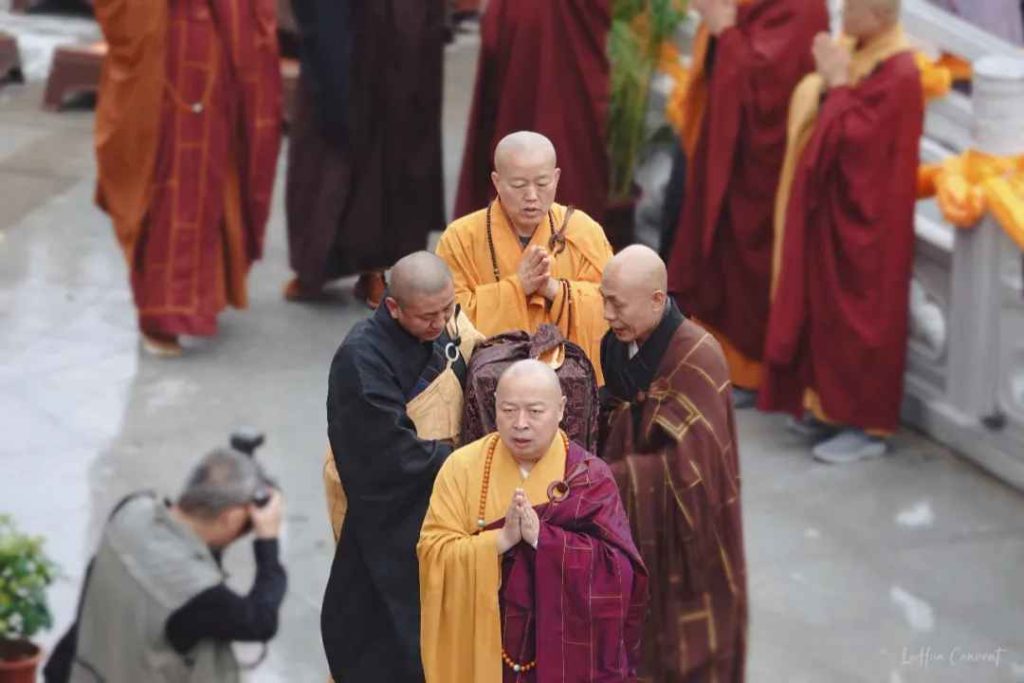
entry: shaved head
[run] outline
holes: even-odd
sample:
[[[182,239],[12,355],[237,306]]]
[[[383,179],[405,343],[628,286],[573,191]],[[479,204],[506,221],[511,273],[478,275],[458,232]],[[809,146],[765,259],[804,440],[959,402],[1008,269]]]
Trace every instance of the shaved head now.
[[[901,9],[901,0],[845,0],[843,7],[843,30],[848,36],[860,40],[870,39],[889,29],[899,21]]]
[[[668,287],[667,282],[667,269],[659,255],[652,249],[643,245],[635,244],[625,248],[617,254],[606,264],[604,272],[604,279],[615,279],[631,287],[640,288],[652,294],[657,291],[666,292]]]
[[[433,341],[439,337],[453,314],[456,302],[451,272],[445,262],[439,257],[429,252],[419,251],[402,258],[391,268],[388,294],[384,302],[392,318],[410,334],[423,342]]]
[[[499,380],[495,396],[496,421],[500,439],[511,455],[520,463],[536,462],[547,453],[558,433],[560,423],[564,415],[565,399],[558,377],[552,368],[539,360],[529,359],[515,362],[506,368]]]
[[[557,164],[556,150],[550,139],[543,135],[532,131],[519,131],[507,135],[497,144],[494,154],[494,169],[500,173],[503,167],[516,158],[524,157],[541,160],[548,163],[553,169]]]
[[[436,255],[426,251],[418,251],[403,257],[391,268],[389,292],[399,303],[405,303],[418,296],[436,294],[452,283],[452,275],[445,261]]]
[[[554,396],[560,397],[563,395],[561,385],[556,373],[548,364],[536,359],[525,359],[513,363],[506,368],[500,377],[497,388],[500,393],[503,384],[513,382],[529,382],[536,392],[549,392]]]
[[[667,299],[667,271],[664,263],[656,252],[644,245],[632,245],[619,252],[606,264],[602,277],[601,292],[603,299],[603,315],[613,334],[621,342],[642,344],[658,326],[665,314]]]

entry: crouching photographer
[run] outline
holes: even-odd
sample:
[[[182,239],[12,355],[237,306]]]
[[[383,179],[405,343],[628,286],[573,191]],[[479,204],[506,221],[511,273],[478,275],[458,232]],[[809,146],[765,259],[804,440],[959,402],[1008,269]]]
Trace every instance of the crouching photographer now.
[[[232,682],[240,680],[240,667],[231,648],[231,641],[266,642],[276,634],[279,610],[286,588],[286,575],[278,557],[278,536],[282,519],[283,497],[250,454],[234,448],[213,450],[195,466],[176,502],[163,501],[151,493],[136,494],[122,501],[110,517],[86,575],[77,620],[58,645],[43,674],[47,683],[91,683],[101,681],[108,683]],[[220,560],[223,549],[252,531],[256,576],[248,595],[239,595],[227,587]]]

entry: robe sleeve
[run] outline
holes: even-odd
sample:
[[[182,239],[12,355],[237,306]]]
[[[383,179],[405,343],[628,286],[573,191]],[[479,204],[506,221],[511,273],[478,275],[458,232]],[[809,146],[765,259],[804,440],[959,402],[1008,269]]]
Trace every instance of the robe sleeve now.
[[[407,414],[405,398],[397,381],[378,355],[360,350],[342,350],[332,364],[328,400],[328,432],[338,471],[349,498],[389,496],[401,496],[401,491],[428,488],[452,449],[443,442],[418,438],[414,424]]]
[[[347,140],[349,91],[352,79],[352,56],[354,40],[353,0],[292,0],[292,6],[301,38],[301,52],[303,76],[312,91],[316,106],[317,115],[323,135],[337,144],[344,144]]]
[[[642,657],[641,641],[647,601],[646,572],[633,543],[618,489],[606,464],[600,462],[596,482],[575,505],[574,519],[569,524],[552,524],[542,520],[535,562],[538,651],[545,650],[544,660],[549,666],[567,656],[565,644],[589,643],[591,656],[597,659],[599,671],[620,671],[624,680],[634,680]],[[545,605],[561,605],[560,609],[544,609]]]
[[[570,295],[571,316],[566,305],[564,290],[560,290],[551,304],[550,309],[553,323],[557,325],[564,336],[581,347],[593,363],[598,385],[604,384],[600,358],[600,344],[609,327],[603,316],[603,301],[600,291],[603,269],[612,256],[612,250],[600,225],[588,217],[591,237],[574,243],[574,247],[580,250],[579,260],[574,270],[573,278],[568,280]]]
[[[528,304],[518,277],[514,274],[493,283],[493,275],[488,271],[486,283],[482,276],[478,276],[471,245],[462,240],[456,231],[449,229],[441,237],[436,252],[448,265],[453,276],[457,300],[478,329],[487,336],[518,330],[529,330],[529,317]]]
[[[829,90],[820,109],[815,135],[810,144],[807,159],[813,159],[816,167],[839,175],[838,185],[847,189],[843,196],[852,218],[867,221],[876,221],[890,197],[879,189],[891,180],[885,173],[879,173],[882,169],[891,168],[894,146],[881,139],[899,130],[896,121],[908,111],[921,108],[920,93],[912,88],[916,81],[906,77],[903,83],[893,83],[886,87],[880,87],[871,77],[859,86],[844,86]],[[874,78],[885,78],[886,74],[880,73]]]
[[[427,683],[452,683],[501,680],[501,641],[499,604],[500,566],[497,551],[497,530],[485,531],[477,535],[466,533],[464,525],[467,498],[465,470],[461,463],[451,462],[444,467],[438,476],[417,547],[421,596],[421,648]]]

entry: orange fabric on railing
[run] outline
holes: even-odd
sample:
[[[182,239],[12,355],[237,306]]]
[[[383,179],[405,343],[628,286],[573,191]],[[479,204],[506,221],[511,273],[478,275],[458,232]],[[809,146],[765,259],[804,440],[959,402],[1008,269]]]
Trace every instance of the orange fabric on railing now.
[[[975,227],[986,213],[990,213],[1019,247],[1024,251],[1024,155],[1016,157],[1001,157],[969,149],[963,155],[951,157],[938,164],[923,165],[918,172],[918,190],[920,199],[935,196],[943,216],[956,227],[966,229]]]
[[[920,52],[915,52],[915,61],[921,73],[921,81],[926,101],[944,97],[950,92],[954,79],[954,75],[950,68],[940,60],[936,61],[931,59],[927,54]]]

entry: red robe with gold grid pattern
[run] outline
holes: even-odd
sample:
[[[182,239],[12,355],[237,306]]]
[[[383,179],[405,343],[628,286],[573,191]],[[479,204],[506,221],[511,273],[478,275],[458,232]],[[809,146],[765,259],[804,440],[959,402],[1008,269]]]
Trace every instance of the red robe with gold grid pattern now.
[[[642,351],[630,359],[626,346],[608,333],[601,351],[608,383],[603,391],[606,405],[601,455],[616,477],[634,537],[649,572],[650,611],[643,639],[645,654],[639,679],[659,683],[690,681],[743,682],[745,662],[747,619],[746,573],[742,531],[739,464],[729,374],[719,343],[701,327],[690,320],[682,320],[674,329],[663,324],[650,338],[662,351],[656,359]],[[625,372],[647,377],[629,398],[613,394]],[[627,363],[650,363],[649,371],[624,368]]]
[[[131,281],[141,329],[150,334],[213,335],[216,331],[216,314],[228,304],[243,308],[247,302],[245,278],[251,263],[261,256],[281,135],[281,85],[274,0],[97,0],[94,9],[110,48],[103,66],[96,120],[96,146],[99,176],[96,201],[111,217],[131,272]]]

